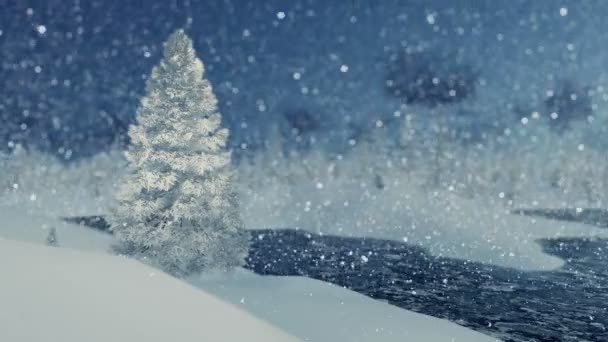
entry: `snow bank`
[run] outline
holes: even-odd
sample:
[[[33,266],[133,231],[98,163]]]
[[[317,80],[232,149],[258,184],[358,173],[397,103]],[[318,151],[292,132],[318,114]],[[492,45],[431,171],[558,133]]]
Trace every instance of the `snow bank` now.
[[[363,237],[372,237],[404,241],[428,248],[434,255],[458,258],[527,270],[548,270],[563,266],[563,260],[544,253],[536,240],[561,237],[608,237],[608,230],[587,225],[512,215],[510,206],[497,196],[467,196],[449,187],[427,185],[421,178],[429,176],[406,171],[395,166],[386,167],[387,161],[378,150],[379,159],[371,152],[362,152],[346,156],[341,160],[331,160],[321,155],[308,155],[299,160],[276,160],[259,158],[252,165],[241,169],[243,219],[247,227],[264,228],[298,228],[319,233]]]
[[[297,341],[293,337],[229,304],[225,303],[211,295],[135,261],[123,258],[79,252],[67,249],[46,247],[0,239],[0,273],[2,277],[0,284],[0,340],[14,342],[55,341],[59,342],[157,341]]]
[[[458,342],[497,341],[495,339],[473,331],[448,321],[404,310],[380,301],[375,300],[343,288],[312,279],[296,277],[278,277],[260,276],[244,270],[228,276],[224,275],[217,276],[209,275],[191,279],[192,283],[282,328],[305,341],[353,341],[388,342],[393,341]]]
[[[78,225],[66,223],[58,217],[39,213],[36,208],[11,205],[0,205],[0,238],[3,238],[40,244],[45,244],[48,235],[53,227],[56,233],[57,242],[60,247],[66,247],[80,250],[104,252],[108,251],[112,240],[112,236],[92,229],[88,229]]]

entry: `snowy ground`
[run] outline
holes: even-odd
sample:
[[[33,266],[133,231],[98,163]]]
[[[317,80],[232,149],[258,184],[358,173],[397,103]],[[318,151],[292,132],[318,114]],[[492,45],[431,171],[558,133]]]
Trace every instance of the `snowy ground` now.
[[[0,340],[16,342],[53,341],[62,342],[101,341],[199,341],[203,340],[224,341],[296,341],[297,339],[239,309],[185,283],[135,261],[123,258],[59,248],[46,247],[3,239],[0,243],[0,270],[2,277],[0,288]]]
[[[207,275],[191,280],[192,283],[224,299],[241,307],[259,317],[273,323],[305,341],[450,341],[455,342],[492,341],[496,340],[450,322],[405,310],[325,282],[307,278],[295,277],[275,277],[261,276],[245,271],[238,271],[229,278]]]
[[[25,241],[38,244],[45,244],[47,236],[52,228],[55,229],[57,241],[60,247],[70,248],[79,250],[100,252],[105,253],[109,248],[112,238],[110,235],[93,230],[86,230],[77,225],[66,223],[58,217],[53,216],[31,210],[13,206],[7,207],[0,206],[0,216],[3,220],[0,224],[0,237],[13,240],[21,241]]]
[[[163,341],[178,337],[181,342],[212,334],[228,341],[287,341],[295,339],[280,330],[306,341],[420,341],[496,341],[491,338],[447,321],[407,311],[326,283],[304,278],[262,277],[243,271],[227,275],[208,275],[190,280],[199,290],[134,261],[98,253],[108,249],[110,238],[95,231],[64,223],[50,216],[38,216],[18,208],[2,207],[0,229],[0,271],[4,275],[0,287],[0,303],[11,310],[0,310],[0,340],[27,342],[45,339],[51,341],[108,341],[121,339]],[[42,247],[50,226],[56,228],[59,245],[66,248]],[[214,295],[244,310],[238,310],[208,294]],[[229,329],[234,321],[239,321],[239,329]]]

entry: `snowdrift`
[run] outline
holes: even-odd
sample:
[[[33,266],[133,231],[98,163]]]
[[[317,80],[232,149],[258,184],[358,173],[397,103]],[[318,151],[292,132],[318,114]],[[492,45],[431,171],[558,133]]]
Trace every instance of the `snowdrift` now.
[[[402,309],[343,288],[320,281],[307,278],[261,276],[241,270],[231,277],[207,275],[190,281],[228,301],[236,304],[258,317],[265,319],[306,341],[326,342],[324,341],[383,342],[423,341],[428,342],[490,342],[498,340],[448,321]]]
[[[297,341],[297,339],[266,323],[216,298],[185,283],[132,260],[105,255],[100,255],[59,248],[53,248],[6,240],[0,240],[0,271],[2,278],[0,285],[0,340],[16,342],[53,341],[60,342],[158,341]]]

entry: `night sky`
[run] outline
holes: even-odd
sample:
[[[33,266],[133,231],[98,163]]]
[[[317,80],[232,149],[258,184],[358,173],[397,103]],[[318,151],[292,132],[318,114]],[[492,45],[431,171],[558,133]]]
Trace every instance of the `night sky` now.
[[[386,93],[387,62],[401,49],[427,49],[449,66],[455,56],[470,63],[479,76],[476,95],[483,107],[470,106],[466,109],[492,123],[505,114],[491,114],[508,111],[523,103],[532,109],[544,100],[546,91],[556,79],[573,77],[582,86],[596,87],[604,82],[603,72],[598,72],[596,66],[606,62],[597,47],[608,41],[603,30],[606,4],[599,1],[530,2],[509,0],[508,6],[475,1],[326,1],[309,0],[289,1],[154,1],[78,1],[70,0],[26,1],[0,0],[0,92],[0,141],[3,150],[19,143],[61,155],[68,151],[72,159],[91,155],[123,140],[128,124],[133,122],[139,98],[143,95],[146,77],[161,57],[162,43],[173,30],[184,26],[191,36],[219,99],[225,125],[231,129],[232,146],[240,149],[260,146],[275,126],[282,130],[315,130],[338,146],[381,120],[389,123],[402,101]]]

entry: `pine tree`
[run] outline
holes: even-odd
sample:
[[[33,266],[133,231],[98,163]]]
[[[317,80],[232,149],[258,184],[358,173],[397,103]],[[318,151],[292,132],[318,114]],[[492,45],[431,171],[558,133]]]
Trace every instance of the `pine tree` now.
[[[49,246],[55,247],[59,246],[57,239],[56,229],[53,227],[51,227],[46,239],[46,244]]]
[[[196,57],[192,42],[181,29],[170,36],[164,47],[164,58],[153,70],[146,86],[147,95],[142,99],[137,115],[137,124],[130,127],[129,134],[131,145],[126,155],[131,168],[116,196],[116,205],[110,217],[110,222],[119,241],[115,248],[117,252],[144,260],[176,276],[184,276],[209,268],[227,268],[242,265],[247,252],[248,240],[239,217],[236,194],[232,187],[232,173],[230,169],[230,152],[226,150],[228,131],[220,127],[221,117],[217,109],[217,102],[209,82],[203,78],[204,68],[202,61]]]

